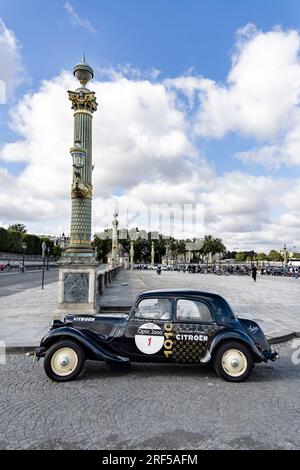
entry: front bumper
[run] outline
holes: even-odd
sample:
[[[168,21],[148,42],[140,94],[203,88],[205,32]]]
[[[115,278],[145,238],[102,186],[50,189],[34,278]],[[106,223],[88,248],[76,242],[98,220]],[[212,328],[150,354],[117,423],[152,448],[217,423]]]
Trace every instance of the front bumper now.
[[[40,358],[45,356],[47,349],[48,348],[40,346],[35,349],[35,356],[37,359],[41,359]]]
[[[268,351],[264,351],[263,353],[267,361],[268,360],[274,361],[277,360],[279,358],[279,354],[278,349],[271,349]]]

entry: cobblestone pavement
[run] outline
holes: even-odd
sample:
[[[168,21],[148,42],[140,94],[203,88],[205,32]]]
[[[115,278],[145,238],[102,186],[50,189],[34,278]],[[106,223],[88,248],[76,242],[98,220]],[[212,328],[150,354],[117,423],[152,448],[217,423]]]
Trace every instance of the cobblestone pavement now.
[[[105,364],[92,362],[88,363],[80,377],[74,382],[58,384],[50,381],[44,374],[42,361],[33,365],[32,359],[21,355],[8,355],[6,365],[0,365],[0,449],[297,449],[300,445],[300,365],[294,366],[291,360],[294,350],[291,342],[280,345],[281,359],[273,364],[257,365],[250,380],[240,384],[227,383],[217,377],[213,370],[196,366],[133,364],[131,370],[110,370]]]
[[[100,300],[102,305],[131,305],[137,293],[146,289],[173,288],[190,288],[214,292],[223,295],[229,302],[237,314],[257,321],[268,336],[273,338],[294,332],[300,333],[300,279],[263,276],[258,276],[256,284],[250,276],[219,276],[212,274],[194,274],[171,272],[162,272],[161,277],[152,271],[133,270],[135,271],[122,271]]]

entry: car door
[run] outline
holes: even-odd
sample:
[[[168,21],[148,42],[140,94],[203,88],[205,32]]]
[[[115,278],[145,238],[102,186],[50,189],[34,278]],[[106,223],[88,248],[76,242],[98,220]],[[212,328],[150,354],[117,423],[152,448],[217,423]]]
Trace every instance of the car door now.
[[[173,299],[168,297],[157,297],[152,297],[142,298],[132,311],[121,341],[118,344],[118,353],[124,355],[134,361],[141,362],[162,362],[168,359],[163,351],[165,346],[169,346],[166,335],[168,330],[172,329],[173,309]]]
[[[172,357],[175,362],[188,363],[197,363],[205,356],[212,337],[218,328],[214,319],[212,307],[207,299],[192,298],[185,298],[176,298],[174,307],[175,309],[175,314],[173,326],[173,336]]]

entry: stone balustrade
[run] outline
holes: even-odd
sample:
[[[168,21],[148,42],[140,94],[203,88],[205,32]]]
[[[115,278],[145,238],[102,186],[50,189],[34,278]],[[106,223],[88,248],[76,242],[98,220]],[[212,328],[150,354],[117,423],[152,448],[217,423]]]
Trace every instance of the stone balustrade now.
[[[121,266],[117,267],[103,267],[101,266],[99,270],[97,272],[97,295],[101,296],[104,292],[104,289],[108,287],[115,278],[117,274],[121,269]]]

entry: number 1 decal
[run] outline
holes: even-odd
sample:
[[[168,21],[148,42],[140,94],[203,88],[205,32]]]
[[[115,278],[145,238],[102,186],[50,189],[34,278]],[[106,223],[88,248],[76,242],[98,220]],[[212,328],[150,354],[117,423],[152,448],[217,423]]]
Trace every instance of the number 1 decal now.
[[[151,344],[152,337],[149,337],[148,340],[148,346],[152,345]]]

